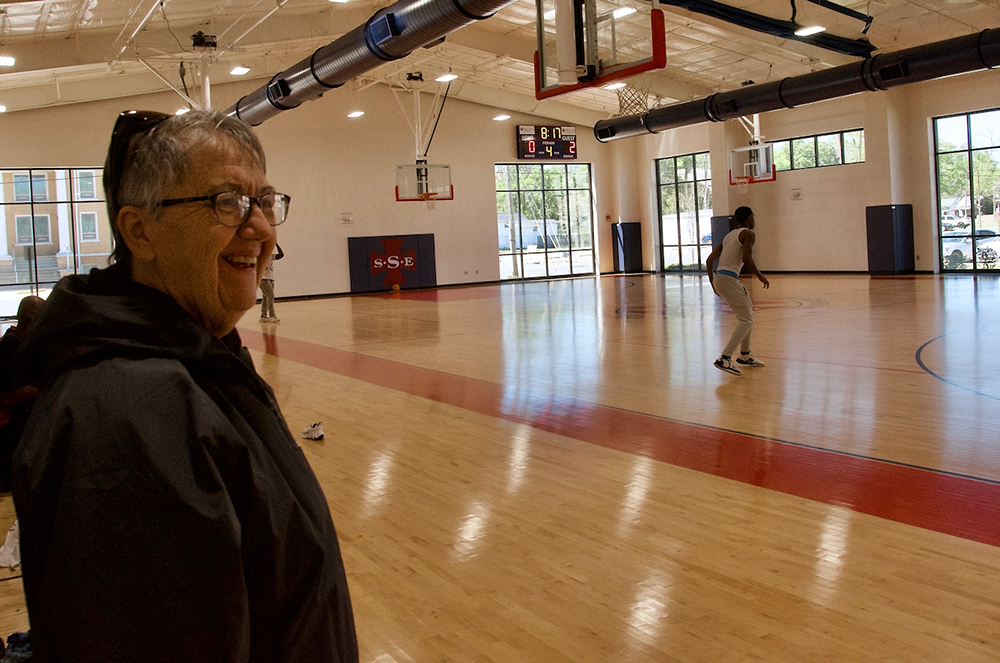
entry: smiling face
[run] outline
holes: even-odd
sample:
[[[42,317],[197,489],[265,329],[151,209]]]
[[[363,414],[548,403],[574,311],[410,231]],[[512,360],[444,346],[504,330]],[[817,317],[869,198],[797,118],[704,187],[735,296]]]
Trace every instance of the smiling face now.
[[[165,292],[213,334],[220,337],[231,331],[245,312],[255,305],[257,288],[268,257],[276,244],[275,228],[269,225],[258,207],[252,206],[250,218],[237,229],[217,224],[210,201],[199,201],[158,208],[152,213],[134,207],[123,209],[122,215],[134,215],[137,241],[128,242],[133,254],[132,271],[134,280]],[[172,199],[205,196],[226,191],[236,191],[253,197],[273,191],[255,155],[244,150],[228,138],[218,138],[191,148],[189,165],[180,179],[164,192],[163,199]]]

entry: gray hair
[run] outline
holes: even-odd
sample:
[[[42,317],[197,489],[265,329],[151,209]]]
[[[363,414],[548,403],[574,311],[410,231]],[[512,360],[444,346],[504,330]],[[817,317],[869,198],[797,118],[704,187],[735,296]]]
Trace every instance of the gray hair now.
[[[133,206],[152,212],[156,209],[168,188],[180,181],[191,164],[190,153],[195,146],[227,139],[240,149],[242,157],[256,157],[262,170],[266,171],[265,157],[262,145],[247,123],[214,110],[193,110],[181,115],[170,116],[145,133],[140,133],[131,139],[120,179],[117,185],[117,196],[107,196],[108,213],[115,242],[112,258],[115,262],[131,267],[131,253],[121,236],[117,222],[118,212],[125,206]],[[114,190],[114,183],[105,182],[106,191]],[[105,178],[110,175],[105,167]]]

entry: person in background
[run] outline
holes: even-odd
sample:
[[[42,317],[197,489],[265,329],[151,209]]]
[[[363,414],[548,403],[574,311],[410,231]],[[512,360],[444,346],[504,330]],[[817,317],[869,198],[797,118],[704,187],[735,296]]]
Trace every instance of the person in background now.
[[[0,492],[9,492],[10,488],[12,457],[35,400],[39,394],[36,386],[23,383],[22,377],[16,374],[14,368],[14,357],[20,346],[25,333],[46,301],[37,296],[26,296],[20,301],[17,313],[17,324],[9,328],[0,339]]]
[[[738,322],[722,354],[714,363],[714,367],[735,375],[742,375],[741,367],[764,367],[764,363],[756,359],[751,353],[750,344],[753,321],[752,302],[746,288],[739,279],[744,264],[763,285],[766,290],[769,286],[769,280],[761,274],[753,259],[752,252],[756,239],[754,231],[755,221],[753,211],[749,207],[741,206],[734,212],[734,219],[739,226],[724,237],[722,242],[715,246],[706,261],[706,267],[709,279],[715,293],[724,299],[736,315]],[[741,347],[741,353],[734,363],[732,357],[737,347]],[[718,259],[718,269],[714,267]]]
[[[259,281],[277,240],[275,227],[285,221],[290,199],[268,183],[262,146],[247,124],[214,111],[193,111],[180,116],[136,110],[118,116],[104,170],[105,193],[115,241],[112,266],[60,280],[18,353],[42,389],[14,458],[13,493],[20,525],[23,580],[35,660],[83,663],[264,663],[312,661],[357,663],[359,656],[346,574],[325,495],[282,417],[271,388],[258,376],[234,326],[255,303]]]
[[[276,317],[274,309],[274,280],[273,273],[274,261],[282,259],[284,255],[280,245],[275,244],[275,252],[268,257],[260,283],[260,288],[262,295],[261,313],[260,322],[271,323],[277,323],[281,321]]]

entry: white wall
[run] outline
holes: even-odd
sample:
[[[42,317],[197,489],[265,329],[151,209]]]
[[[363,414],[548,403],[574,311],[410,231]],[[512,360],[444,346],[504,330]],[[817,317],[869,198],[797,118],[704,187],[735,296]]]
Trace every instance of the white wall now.
[[[646,270],[658,267],[655,158],[710,150],[713,166],[713,189],[716,214],[731,213],[743,203],[755,208],[760,240],[757,257],[763,270],[866,271],[865,206],[909,202],[914,208],[917,269],[937,270],[930,117],[1000,106],[996,93],[1000,72],[986,71],[762,114],[762,130],[768,140],[864,127],[868,154],[866,163],[779,173],[776,182],[751,185],[744,196],[727,184],[727,150],[746,144],[747,134],[734,122],[702,124],[601,145],[594,139],[591,126],[578,127],[579,162],[593,164],[600,272],[612,270],[609,221],[640,221],[643,225],[643,259]],[[438,282],[444,285],[498,280],[493,164],[516,161],[515,125],[555,123],[537,116],[518,114],[504,123],[491,120],[499,109],[451,99],[446,104],[427,160],[451,166],[456,200],[437,202],[432,212],[422,203],[403,203],[394,201],[395,165],[415,162],[414,137],[400,107],[387,87],[375,86],[361,92],[341,89],[266,121],[257,130],[267,150],[269,180],[293,198],[289,221],[279,229],[279,239],[288,257],[276,265],[278,296],[348,292],[347,237],[389,234],[435,233]],[[124,108],[176,109],[179,100],[172,92],[149,96],[0,114],[0,167],[96,166],[102,163],[116,114]],[[245,85],[220,85],[213,88],[214,105],[223,109],[248,92]],[[367,111],[358,121],[345,118],[355,108]],[[404,96],[403,107],[410,111],[413,101]],[[341,221],[348,212],[353,223]]]
[[[286,258],[275,265],[278,297],[349,292],[347,237],[421,233],[434,233],[438,284],[455,284],[499,280],[494,163],[517,161],[516,124],[560,124],[549,119],[516,113],[506,122],[492,121],[499,109],[452,99],[447,100],[427,157],[429,163],[450,165],[455,194],[454,201],[437,201],[433,212],[422,202],[395,201],[396,165],[415,163],[416,145],[404,107],[412,121],[413,96],[403,92],[399,104],[386,86],[377,85],[362,91],[332,90],[323,97],[271,118],[256,129],[267,153],[269,182],[292,197],[289,219],[277,230]],[[102,164],[117,113],[128,108],[174,111],[180,100],[172,93],[153,95],[0,115],[0,167],[91,166]],[[578,128],[578,163],[592,162],[595,181],[617,172],[602,165],[612,149],[597,142],[590,127]],[[213,106],[225,109],[249,91],[234,84],[212,87]],[[610,263],[609,238],[597,237]],[[426,114],[434,96],[422,94],[422,106]],[[346,113],[359,109],[367,112],[362,118],[348,119]],[[352,223],[342,222],[349,213]],[[425,136],[432,126],[425,123]]]
[[[866,206],[907,203],[913,205],[916,269],[938,272],[936,203],[933,188],[934,166],[931,142],[933,117],[1000,106],[996,90],[1000,82],[998,71],[983,71],[876,92],[870,92],[760,115],[762,132],[768,141],[856,128],[865,129],[866,163],[779,172],[775,182],[752,184],[744,195],[726,182],[728,150],[745,145],[748,135],[735,121],[697,125],[708,130],[694,135],[689,127],[631,140],[643,143],[636,167],[659,158],[709,149],[713,165],[713,201],[716,214],[730,214],[741,204],[754,208],[759,241],[755,256],[763,271],[867,271]],[[641,187],[636,192],[655,218],[655,192]],[[637,181],[646,182],[647,167],[637,173]],[[655,242],[643,252],[656,251]],[[655,230],[655,220],[650,221],[649,230]]]

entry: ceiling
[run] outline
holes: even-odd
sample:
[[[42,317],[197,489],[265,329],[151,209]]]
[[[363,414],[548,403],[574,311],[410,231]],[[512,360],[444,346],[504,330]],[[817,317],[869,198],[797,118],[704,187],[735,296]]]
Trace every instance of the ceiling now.
[[[174,89],[200,103],[203,70],[212,85],[236,81],[248,94],[282,71],[366,21],[375,11],[392,3],[378,0],[350,0],[342,5],[323,0],[70,0],[56,2],[0,0],[0,54],[17,57],[15,67],[0,67],[0,102],[8,112]],[[428,91],[444,90],[433,78],[449,69],[460,77],[449,88],[452,97],[585,125],[620,113],[617,93],[599,88],[585,89],[538,102],[534,95],[533,55],[536,49],[536,10],[534,0],[517,0],[491,18],[459,29],[436,47],[419,49],[405,59],[383,65],[351,81],[354,89],[381,84]],[[858,59],[796,41],[765,35],[677,7],[662,5],[666,20],[667,67],[629,80],[633,88],[649,93],[648,105],[666,105],[736,88],[748,81],[760,83],[844,64]],[[840,0],[841,5],[875,18],[866,36],[861,21],[803,0],[797,0],[797,22],[823,24],[829,33],[852,39],[867,37],[879,52],[890,52],[1000,26],[1000,0]],[[650,49],[649,2],[597,0],[599,16],[628,5],[639,11],[615,21],[619,61],[643,58]],[[792,15],[791,0],[726,0],[726,4],[787,22]],[[200,31],[217,37],[216,49],[194,49],[190,35]],[[251,67],[251,73],[238,79],[229,72],[236,63]],[[407,81],[408,75],[420,71],[424,81]],[[327,94],[350,94],[344,88]]]

